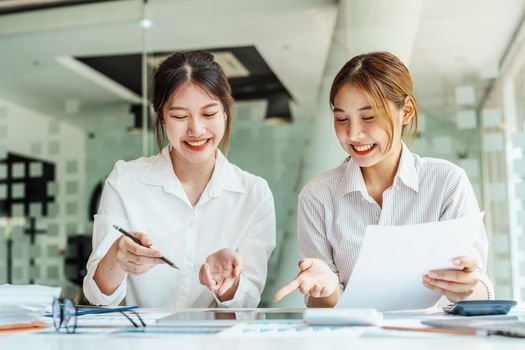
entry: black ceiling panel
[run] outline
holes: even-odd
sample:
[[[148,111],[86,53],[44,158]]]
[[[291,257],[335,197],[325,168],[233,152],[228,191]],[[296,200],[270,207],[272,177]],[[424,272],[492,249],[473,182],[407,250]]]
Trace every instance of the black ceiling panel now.
[[[284,93],[292,99],[291,95],[278,78],[254,46],[248,46],[244,47],[203,49],[205,51],[212,52],[231,52],[249,72],[249,76],[245,77],[233,77],[229,79],[232,89],[233,97],[238,100],[243,100],[264,99],[276,93]],[[134,54],[100,56],[80,57],[74,57],[79,61],[87,65],[140,96],[142,95],[142,67],[141,60],[142,56],[139,52]],[[164,57],[170,54],[170,52],[155,52],[151,54],[154,57]]]

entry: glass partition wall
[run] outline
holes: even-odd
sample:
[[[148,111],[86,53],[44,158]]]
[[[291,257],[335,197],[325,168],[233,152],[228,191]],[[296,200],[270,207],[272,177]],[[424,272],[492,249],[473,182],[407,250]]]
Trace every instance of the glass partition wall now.
[[[146,7],[142,1],[95,2],[81,5],[57,7],[3,14],[0,23],[0,130],[0,210],[2,239],[0,246],[0,283],[37,283],[64,286],[63,294],[79,299],[79,292],[87,258],[91,249],[91,235],[93,215],[96,211],[104,180],[118,159],[133,159],[156,151],[146,111],[149,107],[147,83],[151,69],[148,63]]]
[[[498,80],[497,89],[494,94],[501,100],[504,118],[503,122],[505,138],[505,149],[504,158],[501,162],[506,172],[507,196],[504,205],[509,211],[501,214],[507,223],[509,236],[508,242],[504,242],[509,247],[511,268],[506,271],[512,286],[512,297],[519,300],[525,300],[525,63],[525,33],[524,20],[515,34],[514,43],[507,58],[502,65],[502,74]]]
[[[203,49],[212,52],[223,68],[231,83],[235,99],[233,128],[229,159],[241,168],[265,178],[273,191],[277,212],[278,242],[296,240],[293,226],[304,143],[304,129],[316,112],[317,85],[324,67],[323,50],[311,45],[297,46],[297,40],[306,43],[315,37],[317,46],[329,47],[336,6],[332,1],[282,3],[276,0],[249,5],[237,0],[229,0],[218,6],[206,1],[185,2],[161,0],[104,1],[0,14],[0,182],[0,283],[36,283],[62,286],[64,296],[81,298],[79,292],[87,258],[90,252],[92,227],[104,181],[118,159],[129,160],[158,153],[152,126],[152,112],[149,102],[149,82],[156,65],[166,56],[176,50]],[[277,249],[270,263],[269,286],[279,273],[280,255],[291,254]],[[292,22],[299,24],[290,28],[286,36],[277,36],[283,27]],[[293,60],[298,55],[310,58],[299,64]],[[288,268],[295,271],[295,262]]]
[[[346,158],[334,135],[328,94],[334,75],[351,56],[365,51],[358,39],[377,33],[356,30],[361,22],[352,20],[351,1],[284,1],[247,2],[240,0],[224,0],[219,6],[212,1],[124,0],[84,2],[80,4],[0,14],[0,283],[36,283],[62,286],[64,296],[81,298],[80,287],[91,242],[92,225],[104,181],[118,159],[129,160],[158,153],[152,126],[152,113],[149,98],[149,81],[158,62],[175,50],[202,49],[212,52],[228,75],[236,101],[229,159],[232,163],[267,180],[275,198],[277,222],[277,246],[270,261],[262,306],[301,306],[304,299],[297,293],[278,305],[271,304],[271,295],[297,273],[296,218],[297,193],[312,177],[338,165]],[[506,59],[479,72],[458,73],[448,80],[439,76],[439,69],[428,63],[426,28],[418,27],[412,54],[404,56],[412,73],[421,114],[419,132],[412,149],[420,155],[445,158],[466,170],[483,212],[490,244],[489,274],[495,283],[497,298],[525,298],[525,184],[525,79],[523,35],[517,35]],[[424,2],[422,17],[428,26],[434,14],[433,4]],[[390,43],[405,43],[406,36],[402,34],[394,40],[380,41],[382,50]],[[466,63],[456,56],[453,63],[459,67]],[[272,104],[283,97],[288,103]]]

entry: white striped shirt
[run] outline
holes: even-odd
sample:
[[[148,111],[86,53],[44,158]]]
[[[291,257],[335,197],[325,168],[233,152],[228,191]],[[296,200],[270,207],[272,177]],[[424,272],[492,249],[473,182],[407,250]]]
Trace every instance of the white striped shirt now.
[[[386,225],[396,225],[415,224],[460,218],[480,211],[471,185],[463,169],[447,161],[433,158],[422,158],[412,152],[403,144],[400,162],[392,186],[383,193],[382,207],[369,195],[359,166],[351,159],[338,167],[313,179],[304,187],[299,196],[298,221],[298,242],[300,254],[303,258],[317,258],[323,260],[339,278],[341,291],[345,289],[358,258],[364,238],[366,226],[371,224]],[[488,242],[483,224],[474,244],[472,254],[478,261],[478,276],[487,289],[490,299],[494,299],[494,290],[491,282],[486,273]]]

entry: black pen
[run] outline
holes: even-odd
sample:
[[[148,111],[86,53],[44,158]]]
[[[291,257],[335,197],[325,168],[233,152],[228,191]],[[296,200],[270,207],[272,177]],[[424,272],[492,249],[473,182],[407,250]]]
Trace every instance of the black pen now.
[[[117,230],[127,237],[131,239],[136,243],[141,246],[149,248],[149,247],[143,245],[140,240],[119,226],[114,224],[112,226]],[[170,260],[163,256],[159,257],[159,259],[160,259],[172,267],[179,270],[175,263],[171,262]]]

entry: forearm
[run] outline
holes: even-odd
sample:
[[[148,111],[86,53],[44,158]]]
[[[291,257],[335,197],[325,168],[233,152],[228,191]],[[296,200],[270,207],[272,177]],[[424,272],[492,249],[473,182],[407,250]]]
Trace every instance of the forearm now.
[[[307,300],[307,305],[308,307],[319,308],[329,308],[333,307],[338,303],[340,296],[340,292],[339,288],[335,288],[337,289],[329,296],[316,298],[309,296]]]
[[[119,264],[116,257],[118,240],[111,246],[106,255],[101,260],[98,265],[93,278],[101,292],[107,295],[113,294],[117,289],[125,278],[126,274]]]

